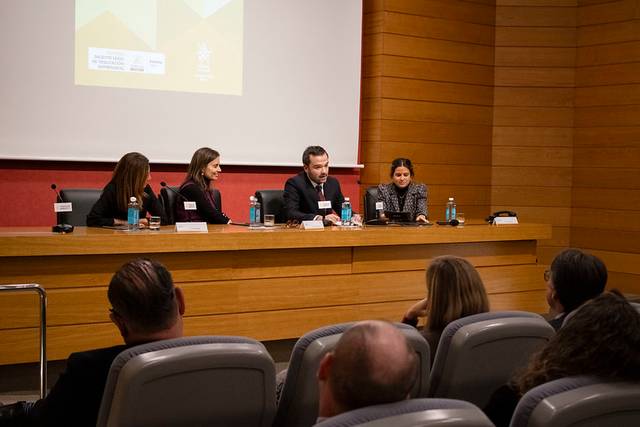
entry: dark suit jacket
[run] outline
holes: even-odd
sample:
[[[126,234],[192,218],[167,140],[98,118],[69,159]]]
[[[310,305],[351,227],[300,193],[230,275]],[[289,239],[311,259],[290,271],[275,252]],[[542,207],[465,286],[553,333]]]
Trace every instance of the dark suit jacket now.
[[[324,216],[331,213],[331,209],[318,209],[318,197],[314,186],[307,176],[305,172],[303,171],[287,180],[284,191],[284,203],[286,215],[288,220],[313,220],[316,215],[320,215]],[[339,215],[344,198],[338,180],[329,176],[323,186],[324,193],[326,201],[331,201],[332,210]]]
[[[185,211],[183,200],[177,200],[175,208],[176,220],[183,222],[205,221],[210,224],[228,224],[229,218],[223,213],[219,209],[216,205],[211,191],[205,191],[200,188],[193,179],[189,179],[180,186],[179,193],[188,201],[192,201],[196,202],[197,211]]]
[[[129,347],[125,345],[111,347],[83,352],[74,353],[70,355],[65,369],[45,399],[38,400],[27,416],[27,423],[21,425],[46,426],[95,426],[107,377],[111,364],[117,355]]]
[[[414,221],[418,215],[422,214],[427,216],[427,190],[425,185],[411,182],[409,186],[405,198],[404,205],[401,209],[397,194],[395,190],[395,184],[391,183],[387,184],[380,184],[378,187],[378,196],[377,201],[382,201],[384,204],[384,211],[398,212],[402,211],[411,212]]]

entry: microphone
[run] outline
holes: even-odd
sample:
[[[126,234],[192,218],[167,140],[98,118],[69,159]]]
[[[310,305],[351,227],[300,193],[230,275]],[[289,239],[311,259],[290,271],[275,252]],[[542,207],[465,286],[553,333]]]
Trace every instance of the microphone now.
[[[74,226],[69,224],[63,223],[59,223],[52,227],[52,232],[61,233],[70,233],[74,231]],[[57,197],[58,203],[65,203],[63,199],[57,189],[57,185],[53,182],[50,187],[55,193]],[[59,214],[56,215],[59,217]]]
[[[190,202],[189,201],[191,200],[189,200],[183,195],[182,194],[171,187],[167,185],[168,184],[164,181],[161,181],[160,183],[161,187],[162,187],[172,192],[182,199],[184,201]]]
[[[459,224],[459,220],[455,219],[451,219],[453,220],[447,221],[441,220],[435,222],[439,225],[445,225],[458,226]]]
[[[54,183],[52,183],[50,187],[55,193],[57,197],[57,199],[60,203],[64,203],[64,201],[61,196],[59,192],[57,190],[57,185]]]

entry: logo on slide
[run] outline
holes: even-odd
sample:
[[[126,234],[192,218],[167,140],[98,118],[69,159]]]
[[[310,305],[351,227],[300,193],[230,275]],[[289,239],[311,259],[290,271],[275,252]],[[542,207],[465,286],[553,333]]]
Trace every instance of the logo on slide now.
[[[208,46],[206,42],[200,42],[197,46],[196,54],[197,56],[196,77],[201,81],[207,81],[212,78],[211,65],[212,50]]]

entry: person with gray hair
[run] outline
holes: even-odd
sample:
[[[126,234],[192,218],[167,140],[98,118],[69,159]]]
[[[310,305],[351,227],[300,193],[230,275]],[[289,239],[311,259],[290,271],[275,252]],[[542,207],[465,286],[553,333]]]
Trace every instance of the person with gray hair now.
[[[154,341],[181,337],[183,333],[183,323],[182,319],[185,309],[184,297],[180,288],[175,287],[170,273],[161,263],[147,259],[136,259],[125,264],[115,273],[110,282],[108,290],[108,298],[111,304],[110,319],[118,328],[125,344],[111,347],[74,353],[68,357],[66,368],[46,398],[33,402],[23,402],[5,407],[0,407],[0,426],[28,425],[59,426],[82,426],[95,425],[104,389],[111,364],[118,354],[133,346]]]
[[[334,350],[326,354],[322,360],[317,374],[320,385],[319,410],[319,420],[327,418],[362,407],[399,401],[407,399],[418,374],[418,364],[416,355],[403,333],[391,324],[383,321],[365,321],[354,325],[342,335]]]

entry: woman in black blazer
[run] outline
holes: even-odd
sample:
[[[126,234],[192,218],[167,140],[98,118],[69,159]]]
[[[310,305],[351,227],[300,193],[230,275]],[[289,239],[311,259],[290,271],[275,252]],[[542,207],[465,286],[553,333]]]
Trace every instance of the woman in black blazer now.
[[[380,184],[378,187],[378,194],[377,201],[383,203],[385,211],[400,212],[410,212],[413,219],[418,222],[427,222],[427,189],[425,185],[413,182],[414,171],[413,166],[410,160],[406,158],[397,158],[392,162],[390,175],[392,182],[388,184]]]
[[[124,155],[118,162],[113,172],[111,181],[105,186],[101,195],[87,216],[87,226],[94,227],[121,225],[127,225],[127,213],[130,197],[136,197],[141,208],[140,213],[140,226],[148,226],[147,211],[152,215],[161,217],[162,223],[166,223],[166,217],[163,207],[148,183],[151,178],[149,160],[143,154],[132,152]]]
[[[216,205],[212,190],[215,182],[218,178],[221,172],[220,163],[220,154],[216,150],[206,147],[198,149],[193,155],[187,173],[187,177],[180,187],[179,192],[184,198],[184,200],[196,202],[196,210],[185,210],[183,201],[176,202],[176,217],[177,221],[185,222],[202,221],[211,224],[226,224],[231,221],[225,214],[221,212],[220,207]]]

